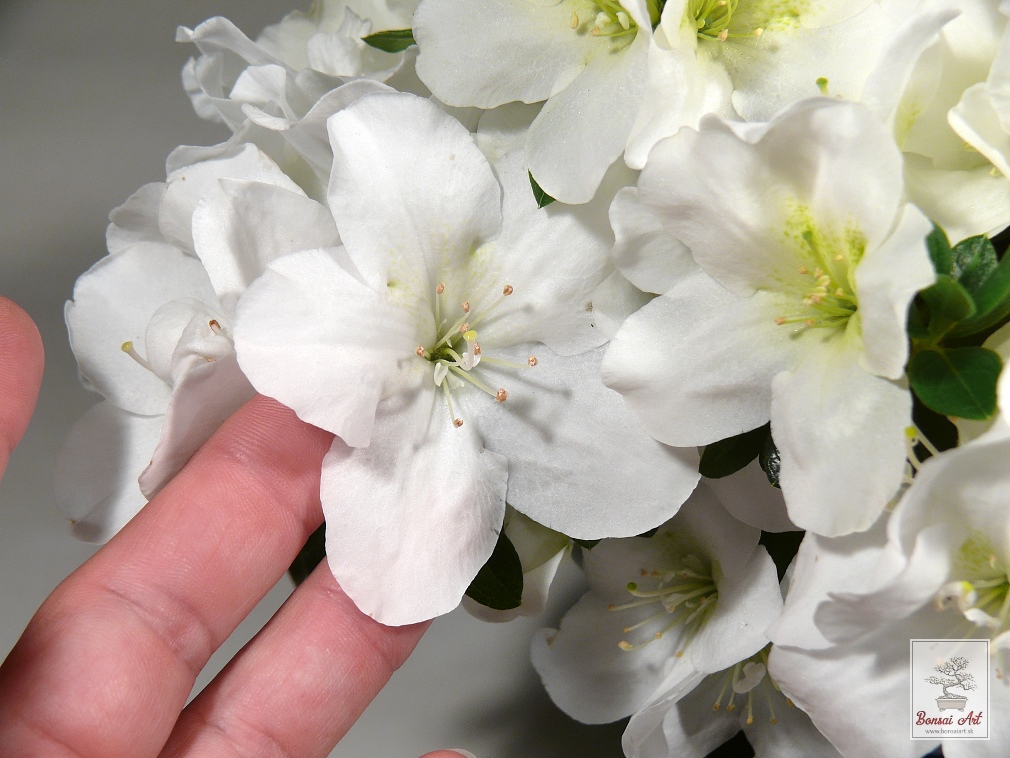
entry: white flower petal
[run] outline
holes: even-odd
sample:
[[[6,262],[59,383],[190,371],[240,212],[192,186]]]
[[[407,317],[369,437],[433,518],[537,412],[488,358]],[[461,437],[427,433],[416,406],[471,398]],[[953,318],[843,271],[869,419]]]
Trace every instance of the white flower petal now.
[[[532,103],[544,100],[569,85],[586,65],[586,59],[599,53],[605,42],[586,34],[579,34],[571,29],[572,6],[566,3],[534,3],[521,0],[484,0],[479,3],[460,3],[453,0],[424,0],[414,15],[413,28],[420,52],[417,61],[418,76],[444,102],[457,106],[472,105],[489,109],[513,101]]]
[[[602,349],[564,359],[538,348],[538,366],[522,373],[485,370],[511,392],[508,400],[500,405],[488,401],[480,404],[479,428],[487,447],[509,458],[509,504],[538,522],[573,537],[589,539],[640,534],[673,516],[698,482],[696,450],[670,448],[649,438],[631,419],[619,395],[604,387],[598,376]]]
[[[377,414],[374,439],[370,447],[353,449],[336,440],[323,462],[321,495],[326,521],[326,549],[329,565],[339,583],[362,611],[388,626],[419,622],[452,610],[493,550],[504,518],[507,463],[501,455],[482,449],[474,429],[452,426],[443,404],[431,391],[415,396],[398,396],[384,401]]]
[[[530,127],[527,140],[527,151],[530,170],[541,188],[554,198],[567,203],[584,203],[592,199],[607,169],[622,154],[645,93],[644,73],[648,51],[649,37],[640,30],[628,48],[618,53],[596,55],[570,85],[549,99]]]
[[[628,187],[619,191],[610,207],[609,216],[616,239],[612,253],[612,258],[619,271],[632,283],[642,291],[662,295],[669,290],[682,278],[697,268],[689,249],[665,230],[657,217],[640,204],[637,187]]]
[[[146,497],[150,499],[177,474],[199,448],[233,412],[254,396],[255,392],[239,368],[235,356],[231,355],[197,367],[185,373],[174,389],[157,445],[151,457],[151,463],[140,476],[139,484]]]
[[[387,391],[387,383],[399,375],[399,359],[411,355],[422,340],[412,315],[393,306],[343,269],[332,251],[317,250],[298,253],[275,260],[266,273],[251,286],[240,301],[233,335],[240,366],[257,390],[288,405],[304,420],[340,436],[351,446],[369,445],[377,404]]]
[[[234,150],[230,150],[221,157],[173,170],[168,177],[168,185],[160,210],[159,224],[165,239],[186,251],[193,251],[192,222],[194,212],[199,202],[210,192],[220,192],[218,180],[222,178],[244,179],[272,184],[300,194],[305,194],[262,150],[251,144],[244,144]]]
[[[103,258],[77,280],[72,300],[67,303],[65,310],[71,345],[79,364],[81,375],[89,385],[122,409],[144,415],[165,413],[171,389],[165,381],[124,353],[120,347],[129,340],[138,348],[144,345],[149,322],[156,311],[164,304],[180,298],[195,297],[207,304],[215,303],[213,291],[200,262],[176,249],[153,243],[139,243],[124,252]]]
[[[772,387],[772,433],[781,454],[780,480],[791,520],[801,527],[829,537],[869,528],[901,485],[905,462],[905,429],[911,422],[911,396],[906,388],[861,369],[856,350],[843,344],[829,345],[808,352],[798,369],[775,376]]]
[[[166,244],[157,223],[161,201],[164,195],[167,185],[161,182],[145,184],[139,189],[122,205],[114,209],[110,214],[110,224],[106,233],[107,244],[110,254],[116,254],[128,249],[134,244],[142,242],[160,244]]]
[[[221,183],[222,192],[207,197],[198,205],[193,217],[193,234],[195,250],[203,264],[224,308],[232,313],[239,297],[264,270],[271,261],[285,254],[310,249],[336,247],[339,243],[339,235],[328,208],[298,193],[269,184],[239,180],[223,179]]]
[[[147,502],[137,483],[137,477],[147,464],[157,442],[164,416],[139,416],[124,411],[105,401],[91,408],[72,427],[57,455],[54,489],[57,503],[62,511],[72,522],[74,537],[89,542],[104,543],[119,531]]]
[[[776,374],[795,365],[798,342],[789,330],[777,325],[774,320],[781,311],[781,300],[760,291],[749,298],[740,298],[700,271],[687,277],[666,295],[656,298],[629,317],[610,344],[602,369],[604,383],[622,394],[627,404],[649,434],[666,443],[681,446],[708,444],[759,427],[768,421],[771,402],[771,380]]]
[[[778,532],[795,531],[799,528],[789,519],[781,489],[771,486],[759,462],[755,460],[741,470],[729,476],[716,479],[706,479],[705,483],[711,489],[727,511],[742,522],[766,532]]]
[[[925,239],[932,229],[930,221],[914,206],[906,205],[898,218],[895,230],[879,247],[869,250],[856,270],[855,279],[864,353],[860,363],[866,370],[889,379],[901,379],[908,355],[906,328],[908,308],[915,293],[929,286],[936,280],[935,270],[925,245]]]
[[[362,98],[329,119],[328,126],[334,153],[334,164],[329,189],[329,203],[347,251],[366,280],[376,287],[385,287],[391,279],[417,292],[433,292],[438,281],[426,281],[439,270],[462,268],[474,245],[494,236],[500,229],[501,190],[487,162],[464,127],[428,101],[409,94],[378,94]],[[398,251],[413,251],[408,257]]]

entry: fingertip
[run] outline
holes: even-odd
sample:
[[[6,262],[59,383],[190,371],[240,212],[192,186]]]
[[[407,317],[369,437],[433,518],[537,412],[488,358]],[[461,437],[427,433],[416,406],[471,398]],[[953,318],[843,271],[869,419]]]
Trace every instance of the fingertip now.
[[[33,412],[41,383],[44,361],[43,345],[38,328],[25,311],[9,299],[0,296],[0,475],[6,465],[8,457],[23,435]]]
[[[475,754],[463,749],[445,749],[427,753],[419,758],[476,758]]]

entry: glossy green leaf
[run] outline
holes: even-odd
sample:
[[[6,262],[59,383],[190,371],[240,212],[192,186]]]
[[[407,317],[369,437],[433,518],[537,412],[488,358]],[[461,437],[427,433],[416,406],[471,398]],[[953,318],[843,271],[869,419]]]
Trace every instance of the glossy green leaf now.
[[[713,479],[728,476],[742,469],[758,457],[770,432],[770,424],[705,446],[700,462],[699,469],[702,476]]]
[[[759,540],[759,544],[764,546],[775,564],[780,582],[783,578],[788,567],[796,555],[805,535],[805,531],[793,531],[774,533],[762,531]]]
[[[518,607],[522,602],[523,582],[523,571],[521,562],[517,552],[503,530],[500,534],[493,553],[466,590],[466,595],[481,605],[497,610],[506,610]]]
[[[302,583],[325,557],[325,523],[312,533],[290,566],[288,571],[296,586]]]
[[[992,351],[980,346],[923,350],[915,354],[909,362],[907,372],[911,387],[925,406],[942,415],[982,420],[994,415],[996,408],[996,385],[1002,366],[1001,358]]]
[[[929,320],[927,330],[930,336],[936,338],[947,332],[955,324],[975,314],[975,304],[970,294],[956,279],[948,275],[938,275],[936,282],[920,293],[929,310]]]
[[[412,33],[412,29],[404,29],[400,30],[388,30],[375,33],[362,38],[365,43],[373,47],[388,53],[398,53],[403,51],[416,44]]]
[[[773,487],[780,488],[780,476],[781,458],[780,453],[770,433],[764,441],[762,449],[758,457],[759,463],[769,482]]]
[[[991,241],[985,235],[979,235],[961,240],[952,250],[952,263],[953,267],[951,273],[970,293],[976,293],[999,263]]]
[[[537,203],[538,208],[543,208],[552,203],[556,200],[546,193],[539,185],[536,181],[531,172],[528,172],[529,179],[531,186],[534,198]]]

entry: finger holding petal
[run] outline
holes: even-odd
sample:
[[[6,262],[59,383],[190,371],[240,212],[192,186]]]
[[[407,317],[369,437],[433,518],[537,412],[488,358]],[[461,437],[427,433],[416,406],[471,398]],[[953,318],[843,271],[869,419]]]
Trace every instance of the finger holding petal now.
[[[337,581],[363,612],[385,624],[397,626],[433,618],[455,608],[469,585],[494,548],[504,519],[507,463],[504,457],[483,448],[471,424],[454,427],[441,400],[430,391],[397,395],[384,401],[377,414],[374,438],[367,448],[349,448],[338,440],[324,459],[321,492],[326,524],[326,557]]]

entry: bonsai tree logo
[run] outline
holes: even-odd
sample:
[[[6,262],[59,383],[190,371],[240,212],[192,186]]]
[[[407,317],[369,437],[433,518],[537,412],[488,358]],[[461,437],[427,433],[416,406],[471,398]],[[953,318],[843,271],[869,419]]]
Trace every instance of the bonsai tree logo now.
[[[941,663],[934,667],[937,674],[932,675],[924,680],[928,683],[941,686],[943,690],[942,696],[936,698],[937,705],[941,711],[950,708],[956,708],[963,711],[968,698],[963,695],[952,694],[947,688],[958,688],[965,691],[976,690],[978,687],[972,674],[967,672],[968,660],[961,656],[955,656],[950,659]]]

